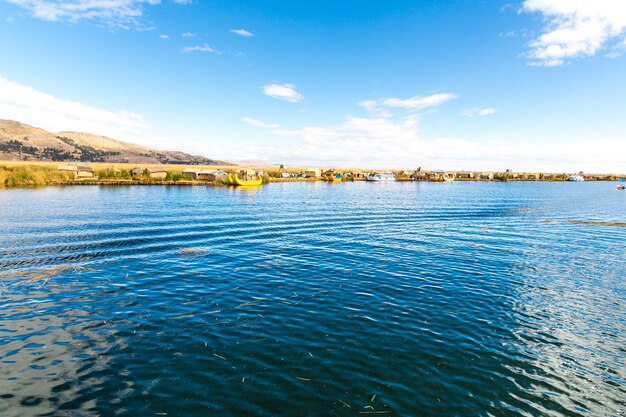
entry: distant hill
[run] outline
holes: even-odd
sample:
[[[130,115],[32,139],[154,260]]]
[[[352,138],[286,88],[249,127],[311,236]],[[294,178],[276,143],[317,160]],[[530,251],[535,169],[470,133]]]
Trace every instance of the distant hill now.
[[[203,165],[233,165],[228,162],[215,160],[178,151],[166,151],[156,150],[106,137],[88,133],[76,132],[60,132],[54,133],[22,123],[16,121],[0,119],[0,160],[46,161],[134,163]]]

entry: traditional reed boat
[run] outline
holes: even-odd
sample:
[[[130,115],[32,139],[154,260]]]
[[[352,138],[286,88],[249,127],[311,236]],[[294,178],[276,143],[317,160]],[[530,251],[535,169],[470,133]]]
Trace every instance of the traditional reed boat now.
[[[332,182],[338,182],[342,181],[343,177],[343,175],[341,172],[337,172],[333,170],[328,170],[330,171],[326,171],[322,176],[323,181]]]
[[[237,173],[229,173],[225,182],[229,185],[238,186],[260,186],[263,182],[262,177],[256,175],[256,177],[252,179],[241,179]]]

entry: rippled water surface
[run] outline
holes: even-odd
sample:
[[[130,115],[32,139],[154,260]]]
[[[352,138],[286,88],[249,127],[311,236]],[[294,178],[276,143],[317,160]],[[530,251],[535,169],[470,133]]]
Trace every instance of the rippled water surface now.
[[[365,415],[418,416],[626,416],[626,228],[610,222],[626,222],[626,196],[608,183],[339,183],[287,183],[249,189],[190,187],[79,187],[0,190],[0,416],[342,416]],[[600,224],[571,223],[571,219],[609,222]]]

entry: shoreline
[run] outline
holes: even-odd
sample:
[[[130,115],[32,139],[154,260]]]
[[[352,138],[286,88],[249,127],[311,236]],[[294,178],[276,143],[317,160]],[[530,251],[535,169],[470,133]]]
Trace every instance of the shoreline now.
[[[61,165],[49,162],[29,163],[15,163],[0,161],[0,188],[8,188],[38,186],[72,186],[76,185],[119,186],[155,185],[168,186],[226,186],[225,181],[229,172],[244,171],[244,167],[231,167],[203,169],[199,166],[164,165],[160,166],[136,166],[129,168],[131,164],[77,163]],[[342,182],[365,181],[369,172],[392,172],[396,182],[567,182],[573,176],[587,182],[617,182],[625,175],[606,174],[531,173],[527,172],[457,171],[425,170],[418,169],[414,171],[343,170]],[[272,167],[245,168],[246,174],[262,178],[262,183],[311,182],[324,181],[323,170],[297,167]]]

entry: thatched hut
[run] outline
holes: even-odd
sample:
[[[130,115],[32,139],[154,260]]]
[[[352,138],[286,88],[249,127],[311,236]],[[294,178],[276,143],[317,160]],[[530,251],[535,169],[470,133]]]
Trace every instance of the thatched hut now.
[[[219,170],[202,170],[200,171],[199,171],[197,179],[200,180],[209,182],[213,182],[222,181],[226,179],[226,175],[225,171]]]
[[[147,174],[150,178],[161,179],[165,179],[167,175],[167,171],[165,169],[161,168],[149,168],[145,170]]]
[[[459,171],[457,172],[456,173],[456,179],[461,180],[471,180],[475,178],[475,176],[474,172],[470,171]]]
[[[430,171],[426,171],[421,169],[418,169],[413,173],[412,178],[415,180],[429,180],[432,174]]]
[[[491,172],[484,172],[479,174],[479,179],[484,180],[493,180],[494,178],[494,174]]]
[[[321,176],[321,170],[319,169],[307,169],[304,173],[305,177],[310,178],[317,178]]]
[[[86,164],[82,165],[62,165],[57,167],[57,170],[60,171],[68,172],[73,174],[74,179],[83,179],[94,178],[95,174],[93,168]]]
[[[81,165],[77,167],[76,177],[79,178],[94,178],[95,174],[93,168],[87,165]]]
[[[198,179],[198,175],[201,171],[200,169],[192,168],[188,168],[184,170],[183,169],[182,174],[189,177],[194,180],[196,180]]]
[[[139,166],[135,166],[131,171],[131,176],[136,176],[144,174],[144,169]]]
[[[77,177],[78,171],[78,167],[75,165],[62,165],[57,167],[57,170],[60,171],[71,173],[72,174],[75,180]]]

